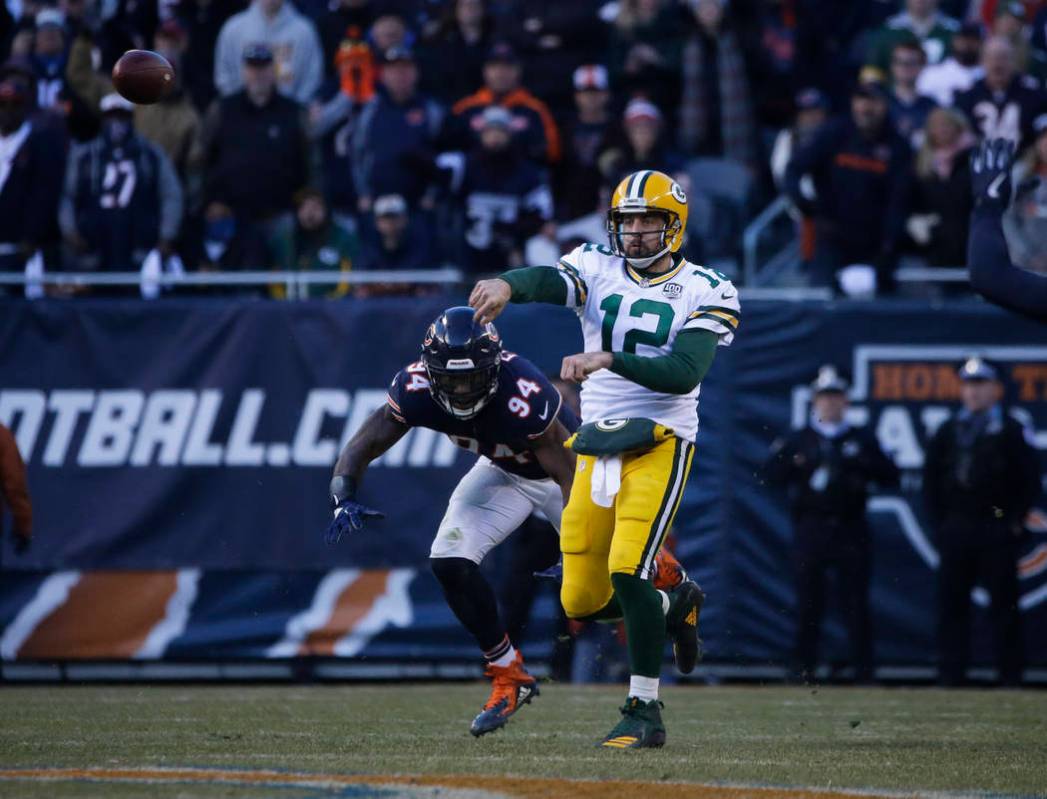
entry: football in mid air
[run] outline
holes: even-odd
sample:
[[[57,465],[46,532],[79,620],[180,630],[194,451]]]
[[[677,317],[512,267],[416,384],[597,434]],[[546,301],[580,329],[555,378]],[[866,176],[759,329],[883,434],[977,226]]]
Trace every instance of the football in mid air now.
[[[112,71],[112,81],[117,92],[131,102],[138,104],[152,104],[157,102],[169,92],[174,84],[174,72],[170,63],[161,55],[155,52],[146,50],[129,50],[115,64]]]

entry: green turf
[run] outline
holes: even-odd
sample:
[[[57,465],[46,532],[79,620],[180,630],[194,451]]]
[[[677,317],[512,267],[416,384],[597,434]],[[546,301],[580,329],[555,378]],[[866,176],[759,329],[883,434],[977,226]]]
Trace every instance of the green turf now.
[[[637,753],[597,750],[592,744],[615,724],[623,689],[543,685],[542,695],[504,730],[476,741],[468,735],[468,723],[486,696],[484,684],[208,687],[3,687],[0,691],[0,767],[77,767],[204,766],[288,769],[322,773],[481,774],[591,778],[649,779],[906,790],[978,790],[1025,796],[1047,796],[1047,692],[969,691],[779,687],[682,687],[663,690],[668,741],[665,750]],[[18,792],[0,783],[0,795],[36,796],[137,795],[88,785],[18,786]],[[210,793],[194,787],[186,791],[149,789],[148,796],[244,796],[237,788],[222,788]]]

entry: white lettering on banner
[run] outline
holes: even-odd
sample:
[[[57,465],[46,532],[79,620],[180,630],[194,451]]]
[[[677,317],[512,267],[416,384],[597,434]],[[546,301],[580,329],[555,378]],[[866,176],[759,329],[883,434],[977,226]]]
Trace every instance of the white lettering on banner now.
[[[148,394],[137,390],[54,389],[49,392],[24,389],[0,389],[0,421],[12,429],[25,462],[62,469],[75,451],[75,464],[84,467],[214,466],[331,467],[341,448],[375,410],[385,406],[386,390],[366,388],[353,392],[330,388],[316,388],[307,393],[290,441],[258,441],[257,433],[266,411],[266,390],[254,387],[228,396],[218,389],[165,388]],[[431,430],[415,427],[372,466],[391,468],[453,467],[459,453],[452,440]],[[333,422],[342,426],[340,439],[324,435],[324,428]],[[218,434],[220,418],[227,418],[235,401],[231,427]],[[289,429],[286,418],[278,429]]]
[[[215,389],[208,389],[201,392],[200,399],[189,433],[182,461],[185,466],[216,466],[221,463],[223,454],[222,447],[210,441],[222,399],[222,391]]]
[[[327,466],[333,464],[338,455],[338,442],[331,438],[319,438],[325,415],[344,417],[349,413],[350,399],[348,392],[335,389],[315,389],[309,392],[293,444],[293,461],[300,466]]]
[[[93,408],[95,401],[95,392],[87,390],[55,390],[51,394],[47,408],[55,414],[50,434],[43,456],[43,463],[48,466],[60,467],[64,464],[81,413],[87,413]]]
[[[937,431],[940,426],[948,419],[951,414],[951,410],[947,407],[943,406],[929,406],[921,410],[921,421],[924,427],[924,431],[925,437],[929,440]]]
[[[259,466],[264,462],[265,450],[264,445],[253,441],[254,436],[265,400],[265,392],[261,389],[247,389],[243,393],[235,416],[225,457],[225,464],[235,466]]]
[[[135,427],[140,417],[145,401],[143,392],[135,390],[100,392],[79,452],[78,464],[82,466],[120,466],[126,462],[133,440]]]
[[[130,461],[132,466],[147,466],[152,462],[154,449],[159,448],[158,465],[167,466],[177,465],[192,417],[196,402],[195,392],[188,390],[161,390],[153,393],[147,403]]]
[[[855,345],[853,352],[851,403],[846,419],[854,426],[873,425],[881,445],[901,469],[916,473],[923,467],[924,444],[959,405],[957,365],[973,352],[1014,370],[1016,380],[1021,373],[1026,382],[1017,381],[1031,394],[1018,401],[1035,402],[1040,400],[1038,371],[1034,379],[1031,370],[1041,370],[1047,363],[1047,347],[1031,345],[983,345],[969,343],[956,345]],[[810,386],[798,385],[792,391],[792,423],[797,429],[807,423],[811,398]],[[1028,426],[1037,447],[1047,450],[1047,429],[1020,405],[1009,410]]]
[[[904,406],[888,406],[883,408],[876,426],[876,434],[884,450],[892,454],[895,464],[901,469],[913,469],[921,467],[923,462],[923,451],[917,438],[910,413]]]
[[[0,393],[0,423],[12,430],[18,448],[24,460],[28,462],[34,448],[36,439],[44,418],[46,406],[46,397],[43,392],[34,390],[7,390]]]

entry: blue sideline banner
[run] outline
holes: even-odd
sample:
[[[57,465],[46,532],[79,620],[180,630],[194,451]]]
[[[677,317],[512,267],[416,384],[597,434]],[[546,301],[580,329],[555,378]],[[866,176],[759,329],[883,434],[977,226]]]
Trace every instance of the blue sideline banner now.
[[[28,465],[37,537],[29,554],[17,556],[7,535],[0,551],[0,657],[262,658],[317,654],[402,659],[457,659],[474,655],[427,570],[427,551],[449,494],[474,457],[431,431],[413,431],[369,470],[361,495],[388,518],[335,548],[323,544],[329,474],[342,443],[382,402],[394,372],[417,358],[422,333],[447,300],[426,299],[287,303],[202,300],[5,303],[0,306],[0,421],[12,428]],[[873,600],[877,659],[886,664],[933,663],[935,543],[919,502],[923,447],[929,434],[958,402],[954,365],[972,350],[996,359],[1010,376],[1010,400],[1047,454],[1047,337],[1042,328],[978,303],[938,308],[919,302],[876,304],[781,304],[748,302],[735,345],[721,352],[702,390],[698,455],[676,525],[679,556],[710,594],[702,625],[711,661],[781,664],[789,657],[793,598],[788,518],[782,494],[760,483],[758,473],[773,438],[807,418],[809,380],[822,362],[833,362],[854,376],[853,422],[871,425],[904,472],[902,490],[873,499],[870,511],[875,537]],[[498,323],[507,346],[551,372],[582,344],[576,318],[563,308],[512,307]],[[1042,511],[1030,518],[1029,544],[1020,566],[1030,661],[1047,665],[1047,521]],[[554,622],[554,593],[542,592],[528,642],[534,657],[549,653]],[[832,618],[825,633],[828,658],[843,657],[842,629]],[[988,651],[985,630],[979,630],[978,652]]]

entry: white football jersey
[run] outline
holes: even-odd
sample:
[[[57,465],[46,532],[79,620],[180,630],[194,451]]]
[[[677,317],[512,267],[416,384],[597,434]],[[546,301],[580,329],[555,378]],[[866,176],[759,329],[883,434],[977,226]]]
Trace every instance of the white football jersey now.
[[[557,268],[567,286],[568,306],[576,309],[582,324],[586,352],[600,351],[632,353],[646,358],[669,354],[677,335],[683,330],[702,329],[718,334],[720,347],[731,344],[741,316],[737,289],[725,275],[674,256],[675,266],[669,272],[648,279],[602,245],[584,244],[561,258]],[[582,384],[581,399],[583,422],[620,418],[648,418],[673,429],[677,436],[694,443],[698,427],[697,407],[700,385],[685,395],[661,393],[650,390],[605,368],[590,375]]]

